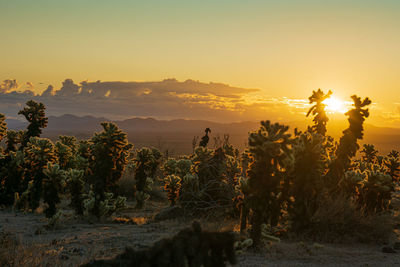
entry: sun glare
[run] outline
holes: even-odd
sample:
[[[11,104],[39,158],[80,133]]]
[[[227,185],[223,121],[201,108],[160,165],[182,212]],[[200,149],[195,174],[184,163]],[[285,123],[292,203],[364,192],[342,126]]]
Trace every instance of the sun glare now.
[[[345,102],[339,99],[334,97],[331,97],[323,101],[323,102],[326,106],[327,111],[331,112],[340,113],[344,113],[347,111],[346,108]]]

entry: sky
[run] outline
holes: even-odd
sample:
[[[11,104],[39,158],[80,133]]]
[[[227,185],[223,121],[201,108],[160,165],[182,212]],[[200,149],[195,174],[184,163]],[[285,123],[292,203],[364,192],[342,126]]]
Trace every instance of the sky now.
[[[244,103],[256,99],[296,102],[306,100],[315,89],[332,90],[335,96],[344,100],[350,100],[350,95],[369,96],[374,103],[372,120],[373,124],[400,127],[400,1],[392,0],[338,0],[334,1],[310,0],[305,1],[287,0],[276,1],[260,0],[239,1],[235,0],[194,1],[190,0],[131,1],[117,0],[71,0],[67,1],[51,0],[0,0],[0,63],[0,81],[9,79],[18,81],[19,90],[29,89],[36,93],[42,93],[51,83],[58,91],[67,77],[78,83],[82,81],[161,81],[167,78],[176,78],[179,82],[191,79],[207,83],[212,82],[228,84],[233,87],[259,89],[256,94],[246,95]],[[248,114],[248,120],[259,119],[256,115],[265,113],[254,111]],[[226,101],[230,107],[229,99],[220,99],[221,104]],[[219,95],[218,91],[210,90],[210,94]]]

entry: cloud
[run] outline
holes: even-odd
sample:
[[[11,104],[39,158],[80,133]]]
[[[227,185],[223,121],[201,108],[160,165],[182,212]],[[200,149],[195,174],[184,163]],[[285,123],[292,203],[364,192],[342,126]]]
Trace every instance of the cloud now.
[[[153,117],[161,119],[173,119],[177,118],[211,120],[220,122],[239,121],[249,121],[265,119],[276,120],[285,120],[304,119],[304,114],[308,107],[307,101],[300,99],[274,98],[262,96],[260,90],[236,87],[220,83],[204,83],[192,80],[180,82],[175,79],[151,82],[123,82],[119,81],[107,82],[98,81],[94,82],[85,81],[77,83],[70,79],[66,79],[59,90],[55,90],[51,85],[40,94],[35,94],[29,90],[18,92],[9,88],[3,91],[0,100],[0,112],[4,113],[9,116],[15,116],[26,101],[32,99],[45,103],[47,114],[52,115],[74,114],[79,115],[90,115],[112,119],[124,119],[134,117]],[[14,82],[10,84],[17,84],[16,80],[6,80]]]
[[[0,93],[7,93],[13,90],[15,90],[19,87],[17,82],[16,80],[6,79],[7,80],[2,80],[4,81],[0,83]]]

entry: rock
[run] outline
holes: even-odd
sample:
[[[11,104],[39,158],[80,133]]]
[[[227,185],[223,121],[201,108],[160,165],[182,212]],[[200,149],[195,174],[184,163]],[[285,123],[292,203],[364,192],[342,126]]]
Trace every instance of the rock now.
[[[184,214],[182,207],[174,206],[172,207],[168,207],[162,210],[157,214],[154,216],[154,220],[157,221],[170,220],[178,218],[183,216]]]
[[[396,253],[396,252],[392,247],[386,246],[384,247],[382,247],[382,252],[385,253]]]

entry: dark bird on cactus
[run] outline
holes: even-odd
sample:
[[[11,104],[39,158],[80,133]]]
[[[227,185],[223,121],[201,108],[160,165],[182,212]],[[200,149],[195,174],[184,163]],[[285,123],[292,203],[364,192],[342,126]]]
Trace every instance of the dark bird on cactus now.
[[[204,147],[206,147],[209,141],[209,138],[208,133],[211,132],[210,128],[206,128],[205,130],[205,134],[202,138],[199,144],[199,146]]]

